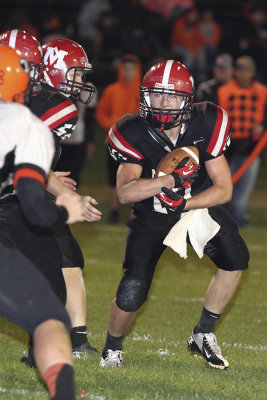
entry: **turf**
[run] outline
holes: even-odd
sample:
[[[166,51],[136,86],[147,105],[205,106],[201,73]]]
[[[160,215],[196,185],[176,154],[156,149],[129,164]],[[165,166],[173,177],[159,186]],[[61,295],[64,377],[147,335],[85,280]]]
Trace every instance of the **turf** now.
[[[267,206],[266,202],[267,192],[265,181],[267,167],[265,161],[252,199],[250,211],[251,219],[250,226],[241,232],[249,248],[251,256],[250,267],[244,274],[240,286],[218,325],[215,332],[224,355],[229,361],[230,367],[225,371],[209,369],[200,357],[192,356],[187,350],[187,339],[199,317],[207,285],[214,271],[212,263],[206,258],[200,260],[190,248],[188,258],[183,260],[169,249],[165,252],[158,265],[148,301],[139,313],[136,322],[124,340],[123,368],[117,369],[102,369],[99,365],[99,354],[75,360],[76,388],[77,395],[84,387],[89,391],[89,400],[140,400],[144,399],[215,400],[262,400],[267,398],[267,296],[266,292],[267,274]],[[89,341],[101,351],[104,343],[110,303],[114,296],[121,273],[121,262],[123,255],[126,230],[125,223],[129,209],[126,205],[121,211],[121,224],[114,226],[105,223],[108,214],[107,197],[107,189],[105,185],[105,171],[100,157],[103,153],[102,147],[94,160],[87,163],[83,173],[81,191],[93,194],[100,202],[100,207],[103,211],[103,220],[99,223],[75,225],[72,229],[83,250],[86,263],[84,274],[87,292],[88,323]],[[49,399],[46,390],[35,370],[29,369],[18,361],[27,347],[27,336],[22,330],[2,318],[0,324],[0,399]],[[102,172],[95,175],[95,171]]]

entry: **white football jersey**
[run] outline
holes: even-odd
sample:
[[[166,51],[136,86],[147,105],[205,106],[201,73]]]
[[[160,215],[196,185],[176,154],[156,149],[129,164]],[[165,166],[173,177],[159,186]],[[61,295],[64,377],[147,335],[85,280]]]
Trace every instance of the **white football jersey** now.
[[[31,171],[35,171],[46,177],[50,169],[55,150],[53,137],[49,128],[34,115],[26,106],[19,104],[0,101],[0,185],[5,187],[5,181],[9,180],[8,184],[10,184],[10,175],[17,172],[23,168],[24,172],[28,170],[31,177]]]

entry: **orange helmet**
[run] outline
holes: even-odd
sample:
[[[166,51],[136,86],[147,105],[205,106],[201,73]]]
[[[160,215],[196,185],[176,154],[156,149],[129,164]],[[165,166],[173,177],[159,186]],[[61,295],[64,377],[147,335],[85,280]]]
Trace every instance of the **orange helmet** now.
[[[3,100],[11,102],[24,103],[25,101],[25,97],[29,82],[29,69],[27,61],[24,59],[19,51],[11,48],[7,45],[0,45],[0,96]]]

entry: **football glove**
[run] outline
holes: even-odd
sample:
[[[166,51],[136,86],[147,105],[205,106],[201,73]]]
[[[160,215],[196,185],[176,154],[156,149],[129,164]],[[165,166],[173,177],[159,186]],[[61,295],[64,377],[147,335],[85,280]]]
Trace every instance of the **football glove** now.
[[[198,175],[198,171],[200,167],[200,165],[199,164],[188,166],[185,164],[189,161],[189,157],[185,157],[177,166],[170,175],[172,175],[175,181],[175,188],[187,188],[192,186],[190,185],[194,182]]]
[[[186,200],[177,192],[173,192],[172,190],[162,186],[161,190],[161,194],[160,192],[157,196],[162,204],[168,208],[169,210],[174,211],[182,212],[184,209],[186,204]]]

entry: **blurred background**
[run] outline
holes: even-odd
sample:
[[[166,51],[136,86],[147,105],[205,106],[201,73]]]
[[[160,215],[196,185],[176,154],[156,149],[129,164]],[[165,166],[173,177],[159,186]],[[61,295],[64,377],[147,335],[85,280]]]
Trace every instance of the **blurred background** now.
[[[77,142],[81,147],[81,157],[75,172],[75,177],[80,183],[79,190],[97,194],[107,207],[106,218],[109,209],[113,207],[108,187],[110,183],[107,172],[105,141],[107,129],[102,123],[103,109],[97,112],[98,104],[106,88],[118,79],[118,69],[123,55],[130,54],[138,58],[142,74],[153,64],[163,58],[174,58],[184,62],[194,76],[197,92],[197,100],[211,100],[203,95],[205,91],[201,85],[215,77],[215,66],[218,73],[234,66],[235,60],[244,55],[251,57],[256,66],[254,79],[266,86],[267,81],[267,9],[266,0],[249,1],[241,0],[227,1],[221,0],[65,0],[0,0],[0,32],[16,28],[25,30],[34,35],[42,44],[54,38],[66,37],[76,41],[83,46],[93,67],[93,73],[88,79],[97,87],[98,95],[93,105],[81,113],[83,120],[83,139]],[[265,189],[265,177],[266,163],[262,152],[260,172],[257,178],[256,188]],[[75,140],[64,144],[75,147]],[[117,215],[113,222],[121,221]],[[71,152],[66,151],[69,161]],[[231,76],[223,78],[225,83]],[[65,162],[61,168],[69,167]],[[219,102],[216,98],[211,101]]]
[[[123,54],[132,53],[140,57],[143,72],[159,57],[170,57],[177,56],[177,23],[180,37],[183,29],[182,19],[186,16],[192,28],[200,27],[201,37],[191,37],[191,41],[195,43],[195,48],[189,47],[193,45],[187,40],[185,44],[192,53],[197,53],[205,52],[205,58],[202,62],[203,71],[198,71],[198,66],[193,67],[192,73],[203,80],[212,75],[212,64],[216,54],[228,52],[235,58],[243,54],[248,54],[254,58],[258,68],[258,77],[266,83],[267,75],[266,67],[267,55],[267,21],[266,17],[267,7],[265,0],[246,1],[242,0],[227,1],[223,0],[74,0],[1,0],[0,9],[0,30],[4,31],[11,28],[24,29],[38,38],[40,42],[44,42],[55,36],[64,36],[76,41],[84,47],[94,67],[94,82],[101,91],[109,83],[116,79],[118,61]],[[214,25],[218,26],[218,31],[214,30]]]

